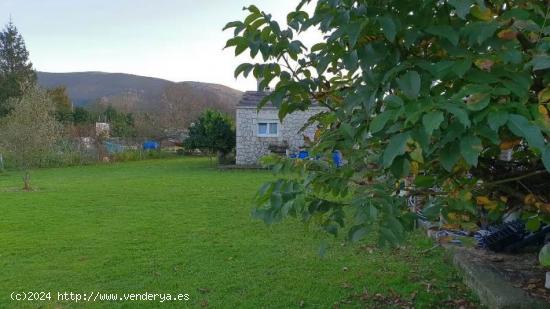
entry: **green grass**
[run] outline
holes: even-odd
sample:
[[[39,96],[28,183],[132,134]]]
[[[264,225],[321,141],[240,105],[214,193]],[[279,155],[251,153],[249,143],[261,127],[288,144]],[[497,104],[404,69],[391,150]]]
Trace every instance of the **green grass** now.
[[[341,308],[386,307],[388,301],[413,300],[417,308],[447,306],[449,300],[472,299],[472,295],[460,282],[460,278],[443,252],[439,249],[422,252],[433,245],[429,241],[415,234],[404,249],[386,251],[378,249],[369,242],[354,246],[346,245],[341,239],[329,240],[332,245],[325,257],[318,256],[319,244],[325,236],[292,220],[270,227],[250,218],[251,198],[260,184],[272,177],[265,171],[219,171],[211,166],[207,159],[185,158],[33,171],[34,192],[21,192],[20,174],[13,172],[0,175],[0,308],[22,307],[79,308],[85,304],[56,300],[58,291],[117,293],[189,293],[189,302],[110,302],[108,307],[138,307],[285,308],[331,308],[336,302]],[[9,299],[12,291],[49,291],[53,293],[51,302],[15,302]],[[85,303],[90,307],[105,307],[107,303]],[[368,296],[361,298],[366,289]]]

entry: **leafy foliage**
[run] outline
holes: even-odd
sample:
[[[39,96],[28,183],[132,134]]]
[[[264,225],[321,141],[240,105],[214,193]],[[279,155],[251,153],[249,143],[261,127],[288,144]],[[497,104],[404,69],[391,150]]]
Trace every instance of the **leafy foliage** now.
[[[198,120],[189,127],[189,137],[184,142],[185,146],[190,149],[196,149],[207,150],[210,154],[219,153],[224,156],[231,152],[234,148],[236,143],[235,133],[231,119],[220,112],[212,110],[205,110],[199,118]]]
[[[463,223],[477,216],[483,222],[498,220],[500,214],[524,199],[527,192],[519,181],[548,176],[550,120],[548,113],[550,98],[550,46],[549,7],[544,1],[422,0],[410,1],[304,0],[287,17],[288,27],[284,28],[268,14],[253,6],[246,8],[249,14],[244,21],[230,22],[225,29],[234,29],[234,35],[225,47],[234,47],[236,56],[248,50],[252,58],[261,57],[259,62],[242,64],[235,71],[235,76],[252,74],[262,80],[262,85],[275,84],[274,90],[261,104],[270,101],[279,108],[281,119],[293,111],[306,109],[315,101],[330,111],[314,118],[323,128],[311,149],[322,160],[305,162],[270,159],[275,171],[283,172],[279,180],[266,184],[258,193],[256,215],[271,224],[288,215],[319,223],[327,232],[335,234],[341,227],[348,226],[349,238],[356,241],[375,227],[383,244],[395,244],[401,241],[410,218],[403,196],[409,195],[420,196],[448,220]],[[538,195],[523,208],[523,216],[550,223],[550,197]],[[325,39],[308,49],[298,38],[312,28],[322,32]],[[338,169],[328,160],[335,149],[340,150],[349,163]],[[510,162],[499,160],[500,152],[512,149],[513,157]],[[307,7],[314,4],[313,14],[308,13]]]
[[[12,107],[8,102],[8,98],[21,97],[25,91],[36,83],[36,74],[28,58],[29,54],[27,50],[23,39],[14,24],[10,21],[0,33],[0,117],[6,115]]]
[[[56,117],[60,122],[65,123],[69,123],[74,121],[73,116],[72,103],[67,93],[67,89],[63,86],[61,86],[46,90],[49,96],[50,96],[55,105],[55,111]]]
[[[52,152],[54,144],[61,138],[61,127],[54,115],[55,106],[51,99],[45,91],[38,88],[31,88],[19,99],[11,98],[10,103],[14,106],[12,111],[0,121],[0,149],[11,156],[16,167],[26,172],[24,179],[26,191],[30,189],[29,184],[30,179],[29,172],[30,168],[38,165]]]
[[[110,133],[114,136],[119,137],[133,137],[135,132],[134,127],[134,119],[132,113],[126,113],[118,111],[112,106],[108,106],[104,112],[100,114],[106,121],[110,123],[112,132]]]

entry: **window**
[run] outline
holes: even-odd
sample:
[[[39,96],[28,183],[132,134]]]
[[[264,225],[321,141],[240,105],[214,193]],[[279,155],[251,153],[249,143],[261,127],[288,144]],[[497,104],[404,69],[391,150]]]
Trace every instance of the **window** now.
[[[274,137],[278,136],[278,131],[279,127],[277,122],[259,122],[258,125],[258,136],[265,137]]]

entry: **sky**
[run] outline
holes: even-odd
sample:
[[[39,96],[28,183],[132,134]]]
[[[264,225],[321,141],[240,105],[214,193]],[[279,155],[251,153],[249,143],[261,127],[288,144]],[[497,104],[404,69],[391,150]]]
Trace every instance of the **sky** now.
[[[223,50],[225,43],[232,35],[231,31],[222,32],[223,27],[228,21],[243,20],[246,15],[242,8],[254,3],[263,11],[270,13],[282,24],[286,19],[286,14],[296,7],[299,0],[89,0],[0,0],[0,23],[4,26],[9,20],[10,16],[24,38],[34,66],[38,71],[59,72],[100,71],[133,74],[160,78],[176,81],[197,81],[223,84],[241,90],[253,90],[257,85],[253,78],[236,80],[233,76],[234,69],[241,63],[251,60],[246,55],[235,59],[233,49]]]

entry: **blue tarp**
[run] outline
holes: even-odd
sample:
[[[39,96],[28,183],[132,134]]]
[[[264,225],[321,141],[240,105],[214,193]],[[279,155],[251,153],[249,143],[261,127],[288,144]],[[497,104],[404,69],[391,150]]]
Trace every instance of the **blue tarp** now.
[[[146,150],[155,150],[160,148],[160,146],[158,142],[154,141],[147,141],[143,143],[143,149]]]

